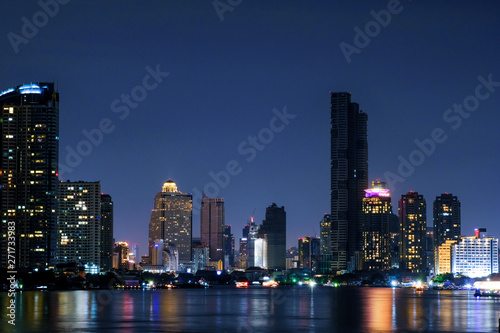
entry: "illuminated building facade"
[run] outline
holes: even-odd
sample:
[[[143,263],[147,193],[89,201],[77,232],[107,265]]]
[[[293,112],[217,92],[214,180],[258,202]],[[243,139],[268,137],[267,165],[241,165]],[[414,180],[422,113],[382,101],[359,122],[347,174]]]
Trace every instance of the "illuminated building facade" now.
[[[332,258],[331,267],[333,271],[341,271],[346,270],[351,271],[362,269],[363,244],[361,231],[362,203],[365,194],[364,190],[368,187],[368,154],[367,131],[367,115],[359,110],[359,105],[351,102],[351,94],[347,92],[332,92],[331,97],[331,237],[331,252]]]
[[[365,190],[365,197],[363,200],[363,228],[364,270],[388,270],[391,268],[390,263],[390,247],[391,243],[390,222],[392,211],[391,200],[389,190],[385,188],[385,183],[380,181],[373,181],[371,188]]]
[[[437,247],[434,260],[435,264],[435,275],[448,273],[452,273],[452,259],[453,245],[457,243],[457,240],[447,240]]]
[[[426,253],[425,249],[426,235],[426,202],[423,196],[415,192],[411,191],[401,197],[398,208],[400,221],[400,268],[415,273],[425,272],[426,268]]]
[[[174,245],[178,251],[178,260],[179,264],[189,264],[192,259],[191,249],[192,247],[192,195],[178,191],[176,185],[172,180],[168,180],[162,187],[162,192],[157,193],[155,198],[149,226],[149,248],[150,256],[156,240],[163,240],[165,246]]]
[[[473,278],[480,277],[484,277],[494,273],[499,273],[499,268],[498,247],[499,243],[498,238],[487,237],[485,228],[475,229],[475,236],[471,237],[462,237],[460,241],[457,244],[453,245],[452,260],[452,273],[464,275]]]
[[[101,240],[100,250],[101,254],[101,268],[106,271],[113,269],[113,241],[114,243],[113,234],[113,202],[111,196],[108,194],[101,194],[101,236],[100,240]]]
[[[1,216],[0,231],[0,267],[7,267],[8,250],[7,245],[8,227],[15,228],[15,255],[15,268],[44,268],[53,267],[57,262],[58,164],[59,154],[59,95],[54,89],[54,84],[41,82],[22,85],[0,92],[0,102],[2,115],[0,119],[0,141],[2,149],[0,160],[0,212]]]
[[[434,251],[436,252],[439,246],[449,240],[459,240],[461,235],[461,204],[457,197],[449,193],[444,193],[437,197],[436,198],[433,204],[433,241]],[[437,266],[435,266],[436,273],[438,270]],[[437,261],[435,261],[435,265],[437,265]]]
[[[114,244],[114,257],[113,268],[117,269],[124,268],[128,269],[129,263],[128,264],[129,252],[129,243],[125,241],[119,241]]]
[[[58,230],[59,234],[58,247],[59,262],[64,263],[76,262],[78,264],[101,267],[101,221],[100,217],[101,213],[101,186],[99,181],[93,182],[86,182],[82,181],[72,182],[69,181],[65,182],[59,182],[59,223]]]
[[[217,262],[220,260],[224,260],[224,238],[225,216],[224,198],[209,198],[204,196],[201,200],[200,223],[201,230],[200,237],[202,245],[209,248],[210,261]]]
[[[265,259],[266,265],[260,267],[267,267],[268,269],[285,270],[286,268],[286,213],[284,207],[285,206],[279,207],[274,203],[272,205],[266,208],[266,212],[265,219],[259,231],[259,236],[265,239],[266,248]]]

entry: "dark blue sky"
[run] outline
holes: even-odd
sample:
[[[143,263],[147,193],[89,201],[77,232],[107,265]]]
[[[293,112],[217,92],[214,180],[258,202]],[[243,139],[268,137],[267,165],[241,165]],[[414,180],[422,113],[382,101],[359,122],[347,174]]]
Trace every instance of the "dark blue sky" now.
[[[401,1],[397,6],[391,1],[338,2],[328,1],[244,1],[224,13],[222,22],[211,1],[59,1],[65,3],[45,23],[41,6],[34,1],[10,1],[2,5],[0,54],[3,71],[0,80],[0,90],[31,81],[56,81],[60,94],[60,162],[66,165],[67,149],[77,149],[86,138],[82,132],[96,129],[103,120],[112,128],[81,162],[63,175],[63,179],[101,181],[103,192],[111,194],[115,203],[115,239],[140,244],[142,254],[146,252],[149,219],[154,196],[168,178],[173,178],[182,192],[192,192],[212,181],[209,173],[224,170],[229,161],[236,160],[242,169],[219,194],[226,199],[226,224],[231,224],[237,240],[241,235],[241,229],[255,209],[255,221],[264,219],[265,208],[274,202],[287,210],[287,245],[296,245],[298,237],[319,234],[319,219],[330,210],[330,91],[350,91],[353,99],[368,114],[369,158],[369,179],[386,178],[388,172],[405,177],[405,182],[396,182],[392,195],[396,213],[398,197],[410,190],[417,191],[427,199],[427,223],[432,226],[432,203],[437,195],[447,192],[457,195],[462,204],[462,234],[472,235],[474,227],[487,227],[491,235],[500,236],[497,210],[499,121],[500,85],[479,88],[480,100],[475,97],[479,76],[500,83],[499,59],[500,5],[494,1]],[[447,138],[426,155],[414,151],[418,148],[414,141],[430,139],[434,130],[440,128]],[[281,131],[268,136],[274,108],[296,115]],[[249,163],[250,153],[240,154],[237,148],[248,149],[250,137],[260,133],[268,141]],[[368,27],[370,41],[358,39],[357,53],[351,53],[349,64],[340,47],[341,42],[355,46],[356,27],[363,31]],[[370,22],[375,20],[370,11],[386,10],[389,4],[393,13],[384,28]],[[148,73],[147,67],[170,73],[145,82],[151,89],[144,97],[143,80]],[[412,172],[398,174],[399,156],[417,163]],[[120,96],[132,93],[140,100],[126,111]],[[469,103],[466,118],[450,110],[455,104]],[[199,215],[194,214],[193,233],[199,236]],[[22,26],[35,20],[40,27],[34,32]]]

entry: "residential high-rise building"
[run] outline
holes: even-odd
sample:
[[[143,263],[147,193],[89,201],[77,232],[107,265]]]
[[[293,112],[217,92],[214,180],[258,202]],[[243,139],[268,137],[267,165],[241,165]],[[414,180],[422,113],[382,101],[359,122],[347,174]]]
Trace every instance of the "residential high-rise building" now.
[[[220,260],[224,260],[224,235],[225,217],[224,198],[209,198],[205,196],[201,199],[200,223],[201,231],[200,236],[202,245],[209,248],[209,253],[210,261],[217,262]]]
[[[452,256],[452,273],[464,275],[473,278],[484,277],[494,273],[499,273],[499,254],[498,250],[499,242],[498,238],[491,237],[487,237],[485,228],[475,229],[475,236],[469,237],[462,237],[458,243],[453,245]]]
[[[93,182],[86,182],[82,181],[72,182],[69,181],[65,182],[59,182],[59,233],[58,250],[59,262],[64,263],[73,262],[91,267],[95,265],[99,269],[101,265],[101,213],[101,186],[99,181]]]
[[[368,155],[367,132],[367,114],[359,110],[359,104],[351,102],[351,94],[347,92],[332,92],[331,97],[331,252],[332,256],[331,267],[333,271],[352,270],[362,269],[363,244],[361,231],[362,207],[362,201],[364,197],[364,191],[368,186]]]
[[[266,260],[267,268],[282,270],[286,269],[286,213],[283,206],[279,208],[274,202],[272,205],[266,208],[266,212],[265,219],[259,231],[259,236],[264,238]]]
[[[434,252],[436,252],[439,246],[449,240],[459,240],[461,235],[461,204],[457,197],[450,193],[444,193],[439,196],[437,196],[433,204],[433,242]],[[435,261],[436,265],[437,261]],[[437,273],[437,266],[436,271]]]
[[[224,228],[224,249],[225,261],[227,261],[227,265],[224,266],[234,267],[234,258],[235,244],[235,240],[234,236],[231,232],[231,225],[226,225]]]
[[[364,259],[364,269],[369,270],[388,270],[391,268],[390,263],[390,248],[391,242],[390,223],[392,212],[391,197],[388,189],[385,188],[385,183],[377,180],[372,182],[371,188],[365,190],[366,194],[363,200],[363,223]]]
[[[100,235],[101,243],[100,247],[101,257],[101,268],[106,271],[113,269],[113,245],[114,241],[113,234],[113,202],[111,196],[108,194],[101,194],[101,221],[100,219],[101,227],[101,237]]]
[[[21,85],[0,92],[0,104],[2,115],[0,119],[0,141],[2,149],[0,160],[0,212],[1,216],[0,231],[0,267],[8,267],[8,255],[14,256],[16,268],[44,268],[53,267],[57,262],[58,167],[59,157],[59,94],[55,91],[53,83],[40,82]],[[7,241],[8,231],[11,231],[11,237],[15,237],[15,253],[8,252]]]
[[[423,196],[415,192],[411,191],[401,197],[399,204],[400,234],[400,268],[415,273],[425,272],[426,268],[426,252],[425,248],[426,242],[426,202]]]
[[[149,227],[149,254],[152,258],[152,251],[156,240],[163,240],[163,244],[167,247],[173,245],[177,248],[178,254],[178,264],[187,264],[191,262],[192,258],[191,252],[192,244],[192,195],[178,191],[177,186],[172,180],[168,180],[162,187],[162,191],[156,194]]]

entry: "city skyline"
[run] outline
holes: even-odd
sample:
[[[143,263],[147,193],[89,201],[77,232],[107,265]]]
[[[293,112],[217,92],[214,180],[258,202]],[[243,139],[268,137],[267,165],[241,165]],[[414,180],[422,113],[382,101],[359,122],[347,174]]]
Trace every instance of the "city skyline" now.
[[[147,247],[147,226],[152,208],[151,199],[160,184],[170,178],[175,179],[187,193],[200,192],[235,159],[242,171],[230,177],[227,187],[220,186],[218,196],[226,199],[226,223],[233,226],[236,239],[241,237],[240,230],[252,214],[257,222],[264,219],[265,207],[276,201],[287,208],[287,246],[294,245],[299,237],[319,235],[319,219],[329,211],[329,91],[349,91],[371,119],[368,131],[370,165],[368,179],[384,179],[388,171],[405,180],[394,184],[393,199],[411,190],[420,192],[429,200],[445,192],[458,196],[462,204],[462,231],[485,226],[493,236],[500,235],[500,230],[493,209],[497,182],[483,175],[494,175],[498,157],[494,155],[499,138],[495,126],[499,116],[495,109],[500,99],[496,61],[499,51],[493,31],[498,31],[498,6],[488,3],[476,5],[460,1],[450,5],[401,2],[401,11],[358,53],[352,53],[349,64],[339,45],[342,41],[355,46],[356,30],[375,20],[370,11],[386,10],[386,3],[331,4],[326,2],[304,5],[290,3],[285,6],[244,2],[220,19],[210,2],[197,6],[168,2],[149,8],[126,1],[121,6],[71,3],[60,6],[58,13],[15,51],[7,36],[10,32],[22,36],[23,16],[30,20],[41,8],[37,3],[4,5],[9,13],[2,32],[4,75],[0,80],[0,91],[25,83],[52,80],[61,93],[60,110],[60,162],[72,170],[61,174],[61,180],[101,181],[103,190],[111,195],[115,204],[115,238],[140,244],[143,256]],[[257,137],[286,107],[286,113],[297,117],[273,122],[279,131],[263,131],[262,151],[252,147],[248,136]],[[82,140],[90,141],[83,131],[94,139],[90,154],[67,164],[68,148],[76,150]],[[454,112],[454,104],[473,103],[478,85],[481,100],[475,111]],[[128,106],[121,99],[121,94],[138,96],[143,90],[135,87],[146,87],[147,97]],[[74,18],[77,13],[93,20],[90,28]],[[193,219],[194,236],[198,235],[200,215],[195,212]],[[305,198],[296,189],[315,189],[315,194]],[[189,24],[193,19],[199,22],[198,29]],[[428,226],[432,215],[427,206]],[[115,13],[112,21],[107,20],[110,12]],[[124,28],[129,37],[121,38]],[[220,184],[228,182],[219,176]]]

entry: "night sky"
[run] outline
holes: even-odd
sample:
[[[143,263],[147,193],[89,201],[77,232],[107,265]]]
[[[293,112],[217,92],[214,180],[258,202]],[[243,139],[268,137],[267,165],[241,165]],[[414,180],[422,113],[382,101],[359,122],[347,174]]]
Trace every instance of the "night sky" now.
[[[10,1],[3,3],[0,30],[1,91],[25,82],[56,81],[60,95],[60,163],[72,170],[60,170],[63,180],[101,181],[103,192],[112,195],[115,205],[114,238],[140,244],[141,255],[147,252],[148,225],[155,195],[170,177],[182,192],[195,192],[213,181],[210,172],[217,173],[231,166],[233,173],[227,186],[216,186],[226,205],[226,224],[231,224],[237,241],[241,236],[241,229],[253,213],[260,224],[269,205],[285,206],[287,217],[287,246],[297,245],[297,237],[319,234],[319,221],[330,209],[330,91],[348,91],[368,116],[369,180],[398,176],[392,192],[395,213],[399,196],[411,190],[422,193],[427,201],[427,223],[432,226],[432,201],[444,191],[458,196],[462,206],[462,235],[472,235],[475,227],[487,227],[489,234],[499,238],[498,196],[500,73],[499,62],[500,4],[495,1],[400,1],[335,2],[331,1],[261,1],[219,0],[219,14],[211,1],[60,1],[59,8],[50,6],[51,18],[36,1]],[[100,126],[106,130],[101,139],[96,135],[89,151],[84,132],[95,133]],[[68,164],[68,151],[79,149],[87,155]],[[415,161],[414,169],[397,171],[402,159]],[[193,214],[193,235],[199,236],[199,214]],[[373,17],[389,7],[393,14],[379,16],[382,26]],[[427,143],[419,154],[415,140]],[[251,137],[258,137],[257,148],[251,149]],[[285,122],[272,119],[286,111]],[[454,105],[465,104],[461,115]],[[479,88],[481,80],[494,82]],[[27,27],[35,21],[38,32]],[[433,132],[438,140],[429,145]]]

